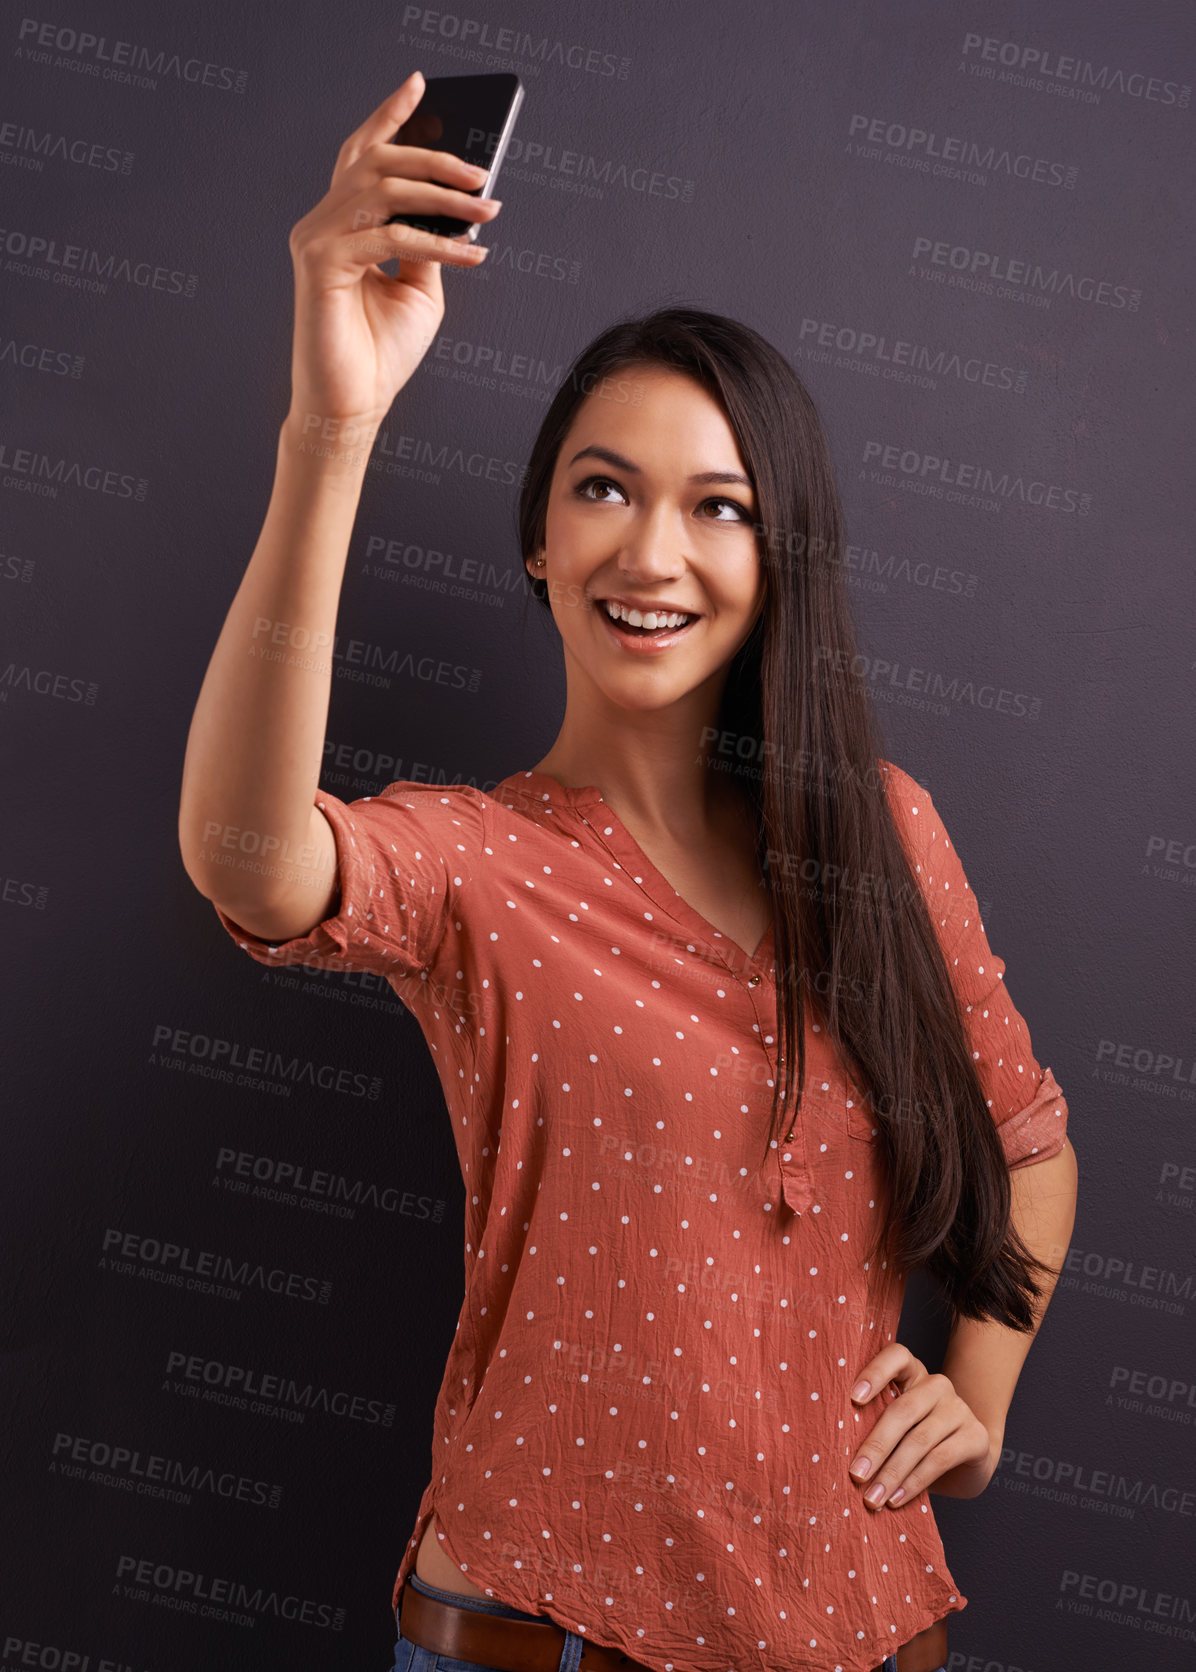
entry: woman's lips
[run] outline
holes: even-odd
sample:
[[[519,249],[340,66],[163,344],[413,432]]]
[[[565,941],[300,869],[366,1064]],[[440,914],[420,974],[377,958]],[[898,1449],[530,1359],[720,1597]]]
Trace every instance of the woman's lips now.
[[[648,633],[644,633],[628,628],[626,624],[611,617],[602,606],[598,604],[597,610],[611,639],[623,649],[634,653],[645,654],[666,650],[680,641],[696,626],[701,617],[695,616],[687,623],[676,628]]]

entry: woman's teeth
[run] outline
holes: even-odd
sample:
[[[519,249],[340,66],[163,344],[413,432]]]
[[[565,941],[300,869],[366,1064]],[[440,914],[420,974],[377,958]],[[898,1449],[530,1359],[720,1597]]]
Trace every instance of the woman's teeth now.
[[[644,612],[604,600],[603,607],[611,619],[620,621],[634,628],[650,631],[675,628],[685,625],[693,618],[688,613],[678,612],[648,611]]]

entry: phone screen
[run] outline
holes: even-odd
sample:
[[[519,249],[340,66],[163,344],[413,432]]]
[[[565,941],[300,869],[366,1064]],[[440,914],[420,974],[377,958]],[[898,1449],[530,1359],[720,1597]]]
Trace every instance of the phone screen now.
[[[420,102],[390,142],[447,151],[488,170],[487,180],[470,194],[490,197],[525,93],[517,76],[508,72],[428,79]],[[442,215],[395,214],[386,223],[400,222],[444,237],[467,233],[469,242],[476,240],[480,224]]]

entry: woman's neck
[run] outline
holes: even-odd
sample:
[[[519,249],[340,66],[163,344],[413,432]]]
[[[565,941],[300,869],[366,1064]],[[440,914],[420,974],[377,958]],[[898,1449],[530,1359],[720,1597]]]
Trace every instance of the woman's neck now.
[[[705,751],[696,746],[666,748],[633,739],[622,740],[617,748],[586,748],[566,740],[563,733],[535,769],[570,787],[595,786],[624,824],[643,833],[653,833],[672,843],[702,842],[742,817],[746,797],[731,775],[709,769]]]

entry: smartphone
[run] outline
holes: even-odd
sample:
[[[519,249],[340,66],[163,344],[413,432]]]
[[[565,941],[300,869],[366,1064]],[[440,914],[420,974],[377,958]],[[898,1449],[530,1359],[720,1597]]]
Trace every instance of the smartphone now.
[[[427,79],[422,100],[389,142],[446,151],[488,170],[486,180],[469,195],[491,197],[525,91],[518,77],[511,72]],[[434,234],[451,237],[466,233],[466,241],[476,241],[482,224],[444,215],[394,214],[385,224],[399,222]]]

